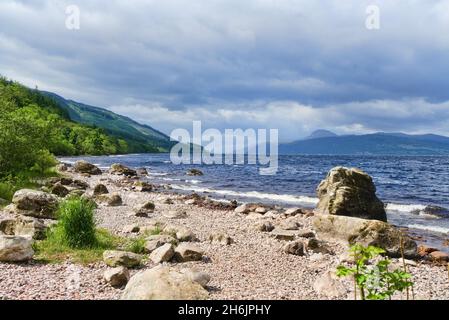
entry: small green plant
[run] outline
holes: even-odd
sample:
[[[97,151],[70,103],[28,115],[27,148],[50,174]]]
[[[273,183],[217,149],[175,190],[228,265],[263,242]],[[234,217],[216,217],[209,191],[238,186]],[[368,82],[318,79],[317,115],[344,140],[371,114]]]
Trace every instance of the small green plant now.
[[[58,223],[49,236],[49,238],[55,238],[62,244],[66,245],[71,248],[88,248],[97,246],[98,238],[97,240],[95,227],[94,214],[95,205],[92,201],[79,197],[71,197],[62,202],[59,207],[58,214]]]
[[[351,267],[341,265],[337,267],[337,276],[353,276],[355,287],[355,299],[357,299],[357,291],[359,291],[362,300],[379,300],[390,299],[395,292],[402,292],[413,286],[413,282],[410,281],[411,275],[405,271],[400,269],[389,271],[391,261],[386,257],[379,259],[374,263],[374,259],[385,253],[383,249],[372,246],[365,247],[356,243],[350,249],[351,255],[354,259],[355,265]]]
[[[58,237],[51,236],[52,232],[47,239],[40,241],[36,241],[33,246],[36,253],[35,258],[38,261],[49,263],[59,263],[68,259],[76,263],[87,264],[101,261],[104,250],[113,250],[120,246],[124,243],[124,239],[114,235],[104,229],[96,229],[96,245],[88,248],[72,248],[61,242]]]
[[[145,252],[145,248],[146,238],[152,235],[157,235],[161,233],[162,231],[159,226],[156,226],[155,228],[147,230],[141,235],[138,237],[131,239],[126,246],[126,250],[129,251],[139,254],[143,254]]]

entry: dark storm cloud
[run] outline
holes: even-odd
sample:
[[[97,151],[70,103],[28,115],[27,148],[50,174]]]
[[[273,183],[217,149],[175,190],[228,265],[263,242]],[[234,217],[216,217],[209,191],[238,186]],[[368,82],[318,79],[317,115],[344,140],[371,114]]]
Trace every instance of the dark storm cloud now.
[[[282,139],[293,139],[321,126],[341,132],[369,132],[379,130],[417,132],[431,131],[448,134],[446,103],[449,99],[449,37],[449,1],[340,1],[262,0],[232,1],[228,0],[108,1],[107,5],[101,1],[5,1],[0,2],[0,73],[30,85],[57,92],[69,98],[110,108],[167,131],[177,126],[187,125],[186,119],[201,119],[218,128],[241,126],[282,126]],[[66,6],[75,3],[81,10],[81,30],[68,30],[65,26]],[[366,7],[373,4],[380,8],[380,30],[369,30],[365,27]],[[279,110],[291,116],[286,118]]]

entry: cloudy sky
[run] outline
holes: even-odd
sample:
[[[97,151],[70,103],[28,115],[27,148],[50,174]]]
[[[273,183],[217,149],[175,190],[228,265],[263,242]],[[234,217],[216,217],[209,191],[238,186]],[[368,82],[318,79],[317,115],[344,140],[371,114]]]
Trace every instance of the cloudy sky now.
[[[137,0],[81,1],[33,0],[1,0],[0,5],[0,74],[39,89],[52,91],[70,99],[107,108],[169,133],[174,128],[191,127],[193,120],[202,120],[205,128],[278,128],[282,142],[303,137],[318,128],[329,129],[339,133],[364,133],[378,131],[401,131],[411,133],[437,133],[449,135],[449,0],[403,0],[399,1],[327,0]],[[80,30],[66,28],[66,7],[73,4],[80,8]],[[367,29],[368,5],[379,7],[380,29]]]

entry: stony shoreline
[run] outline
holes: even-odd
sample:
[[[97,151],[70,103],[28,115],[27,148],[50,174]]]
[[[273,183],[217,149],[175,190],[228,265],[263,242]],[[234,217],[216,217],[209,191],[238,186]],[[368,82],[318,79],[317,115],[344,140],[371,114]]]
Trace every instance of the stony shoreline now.
[[[204,253],[203,260],[179,263],[163,262],[176,270],[194,268],[208,274],[211,279],[206,288],[211,299],[353,299],[353,285],[351,279],[327,279],[326,275],[337,267],[347,252],[347,246],[331,241],[326,242],[327,252],[318,253],[306,247],[303,255],[287,254],[284,247],[289,243],[282,231],[289,231],[296,234],[295,238],[307,242],[307,232],[313,232],[313,213],[287,214],[281,210],[269,210],[265,212],[240,213],[236,212],[230,207],[200,203],[180,194],[168,192],[160,185],[159,190],[143,191],[132,187],[137,180],[114,174],[88,175],[65,171],[67,177],[84,181],[88,184],[87,194],[91,193],[97,184],[104,184],[110,192],[120,194],[122,205],[114,206],[100,205],[95,211],[97,225],[123,237],[136,237],[137,233],[123,232],[125,226],[136,224],[141,228],[158,223],[185,227],[192,231],[200,241],[194,242]],[[124,290],[114,288],[103,279],[103,272],[109,268],[102,262],[85,266],[77,265],[67,261],[61,264],[46,264],[34,261],[23,263],[0,263],[0,299],[119,299]],[[410,261],[409,269],[415,282],[414,293],[416,299],[449,299],[449,275],[445,266],[432,264],[425,261]],[[135,216],[132,208],[148,201],[155,203],[154,212],[145,217]],[[224,234],[233,239],[231,244],[209,241],[212,234]],[[148,258],[141,267],[130,269],[131,276],[142,270],[153,268],[155,264]],[[70,288],[70,276],[75,270],[80,282],[80,288]],[[264,232],[264,225],[274,226],[276,231]],[[7,212],[0,212],[0,218],[11,217]],[[172,213],[186,212],[183,216],[177,216]],[[406,298],[400,295],[394,298]],[[399,264],[399,259],[392,259]]]

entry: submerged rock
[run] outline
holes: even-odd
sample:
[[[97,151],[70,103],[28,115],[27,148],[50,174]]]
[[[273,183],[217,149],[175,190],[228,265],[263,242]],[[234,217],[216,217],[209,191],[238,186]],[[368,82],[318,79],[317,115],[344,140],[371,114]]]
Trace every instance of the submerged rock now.
[[[325,180],[321,182],[317,189],[317,194],[319,198],[319,202],[316,209],[318,213],[342,216],[346,216],[387,221],[384,205],[376,196],[376,189],[371,177],[363,171],[354,168],[336,167],[329,172]]]
[[[343,216],[321,215],[314,217],[313,223],[318,237],[323,240],[330,241],[336,241],[348,244],[353,244],[357,243],[366,246],[370,245],[379,247],[384,249],[389,256],[394,257],[401,257],[401,240],[403,245],[405,258],[417,258],[417,244],[400,230],[389,224],[378,220],[370,220]]]
[[[189,169],[186,174],[190,176],[203,176],[204,174],[201,170],[197,169]]]

